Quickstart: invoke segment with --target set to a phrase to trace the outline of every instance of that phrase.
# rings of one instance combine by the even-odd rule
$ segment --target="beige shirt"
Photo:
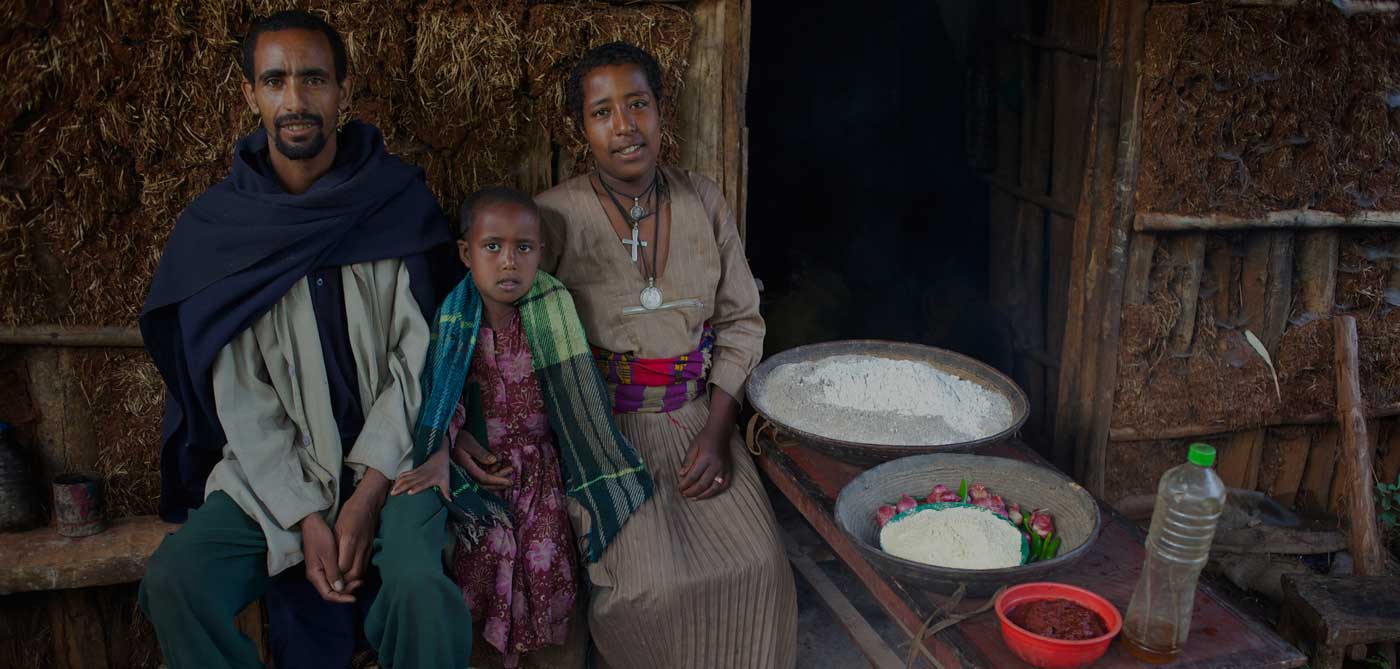
[[[345,455],[331,405],[317,323],[306,279],[299,280],[279,302],[221,350],[212,370],[215,406],[228,441],[207,482],[206,495],[223,490],[263,529],[268,545],[268,574],[276,574],[302,561],[300,531],[291,528],[311,513],[321,513],[332,524],[339,509],[342,464],[354,471],[357,480],[371,467],[392,479],[411,467],[412,431],[422,399],[418,376],[426,360],[430,329],[410,291],[408,271],[400,260],[390,259],[341,267],[348,330],[362,405],[367,408],[363,429],[349,453]]]
[[[612,226],[586,175],[575,177],[536,197],[543,212],[545,245],[542,268],[559,278],[572,294],[591,345],[611,351],[647,358],[669,358],[693,351],[699,343],[704,324],[712,324],[716,339],[710,382],[742,402],[744,381],[761,358],[765,325],[759,313],[759,295],[743,249],[734,216],[718,185],[702,175],[673,168],[662,168],[671,188],[671,223],[668,260],[658,282],[665,302],[676,307],[653,311],[640,311],[640,294],[648,283]]]

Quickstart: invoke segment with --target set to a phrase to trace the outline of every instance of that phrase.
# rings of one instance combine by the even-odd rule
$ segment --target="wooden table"
[[[796,507],[911,638],[945,598],[909,589],[874,569],[836,525],[833,516],[834,501],[844,485],[863,470],[800,446],[779,448],[770,440],[759,440],[764,454],[756,458],[763,472]],[[1206,582],[1199,585],[1191,632],[1184,653],[1168,667],[1260,669],[1284,669],[1305,665],[1306,657],[1260,622],[1242,612]],[[1074,566],[1054,576],[1055,580],[1084,587],[1100,594],[1125,611],[1144,558],[1143,533],[1101,502],[1103,529],[1092,551]],[[998,620],[990,610],[924,640],[920,667],[1008,669],[1029,667],[1010,652],[1001,639]],[[1095,666],[1107,669],[1144,666],[1115,644]],[[1023,444],[991,447],[981,453],[1047,464]],[[964,600],[956,610],[969,612],[985,604],[985,600]]]

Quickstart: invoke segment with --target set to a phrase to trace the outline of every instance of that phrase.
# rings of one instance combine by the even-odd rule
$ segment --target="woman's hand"
[[[481,446],[471,434],[464,430],[459,432],[457,448],[453,449],[452,459],[485,489],[498,492],[509,488],[514,484],[510,477],[514,472],[509,463],[501,460]]]
[[[678,472],[680,492],[687,497],[698,500],[710,499],[729,488],[732,466],[728,427],[713,428],[708,424],[694,438],[688,450],[685,462]]]
[[[448,462],[448,448],[439,448],[421,465],[399,476],[392,487],[390,494],[395,495],[406,493],[412,495],[436,486],[446,502],[451,502],[450,481]]]

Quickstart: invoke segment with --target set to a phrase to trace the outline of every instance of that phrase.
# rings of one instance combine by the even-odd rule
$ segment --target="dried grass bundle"
[[[160,482],[159,463],[163,386],[159,373],[143,351],[94,350],[84,353],[78,364],[78,382],[90,409],[98,451],[97,470],[106,482],[105,491],[109,514],[114,517],[155,514],[158,502]]]
[[[1140,211],[1196,214],[1211,212],[1254,217],[1268,211],[1311,208],[1341,213],[1400,209],[1400,142],[1396,138],[1397,80],[1400,76],[1400,49],[1393,37],[1400,22],[1393,14],[1345,17],[1325,2],[1290,8],[1229,9],[1218,3],[1200,3],[1151,13],[1144,64],[1143,160],[1136,195]]]

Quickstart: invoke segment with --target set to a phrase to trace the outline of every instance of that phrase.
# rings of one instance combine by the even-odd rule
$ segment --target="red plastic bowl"
[[[1000,623],[1003,640],[1012,651],[1024,661],[1037,667],[1050,668],[1086,667],[1104,655],[1113,639],[1122,628],[1122,617],[1118,610],[1104,598],[1078,587],[1052,582],[1034,582],[1015,586],[1005,590],[995,603],[995,611]],[[1006,613],[1020,604],[1047,599],[1066,599],[1085,607],[1099,615],[1107,625],[1108,633],[1099,637],[1079,641],[1063,640],[1034,634],[1012,623]]]

